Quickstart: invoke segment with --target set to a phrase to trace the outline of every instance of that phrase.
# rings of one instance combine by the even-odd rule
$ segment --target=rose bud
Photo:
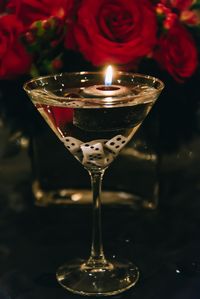
[[[200,24],[200,12],[196,10],[187,10],[182,12],[181,11],[180,20],[183,22],[189,25],[196,25]]]
[[[61,59],[57,58],[53,60],[52,63],[52,68],[56,70],[58,70],[62,68],[63,67],[63,63]]]
[[[25,41],[29,44],[33,44],[35,41],[35,37],[32,31],[29,31],[25,33]]]
[[[168,15],[167,13],[166,19],[165,19],[163,24],[165,29],[167,29],[167,30],[171,28],[171,26],[172,28],[174,24],[177,19],[177,15],[174,13],[169,13]]]
[[[47,20],[43,20],[41,23],[42,27],[44,30],[48,30],[51,26],[50,22],[48,21],[50,20],[45,19]]]

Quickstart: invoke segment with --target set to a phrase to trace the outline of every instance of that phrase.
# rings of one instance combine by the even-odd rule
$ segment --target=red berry
[[[53,69],[61,69],[63,65],[63,64],[61,60],[62,59],[57,59],[59,58],[55,59],[52,61],[52,65]]]
[[[31,31],[29,31],[25,33],[25,38],[29,45],[30,44],[31,44],[35,42],[35,37]]]

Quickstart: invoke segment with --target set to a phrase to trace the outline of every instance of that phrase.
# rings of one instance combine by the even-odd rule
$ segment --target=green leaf
[[[197,2],[191,6],[191,9],[200,9],[200,0],[197,0]]]

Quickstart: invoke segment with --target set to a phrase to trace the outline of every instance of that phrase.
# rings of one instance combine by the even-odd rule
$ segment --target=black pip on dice
[[[104,168],[108,166],[119,152],[131,138],[127,138],[122,135],[117,135],[109,140],[105,139],[94,140],[85,143],[75,138],[68,136],[60,139],[64,144],[65,146],[84,166],[91,167],[94,165],[99,166]]]

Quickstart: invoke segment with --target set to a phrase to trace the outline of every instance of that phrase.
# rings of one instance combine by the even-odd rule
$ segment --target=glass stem
[[[102,239],[101,217],[101,200],[100,196],[101,192],[102,181],[105,170],[101,170],[100,172],[89,172],[91,179],[91,183],[93,194],[93,224],[92,241],[91,254],[89,259],[87,263],[87,266],[97,267],[95,268],[107,267],[108,264],[105,258],[103,250]]]

